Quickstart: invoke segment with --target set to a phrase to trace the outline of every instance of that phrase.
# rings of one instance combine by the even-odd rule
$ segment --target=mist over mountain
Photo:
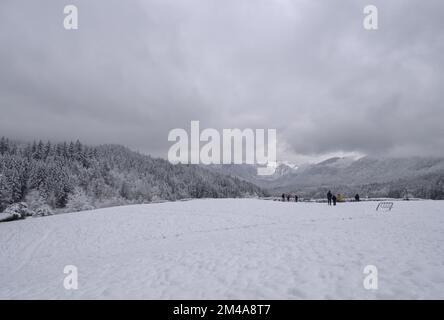
[[[330,189],[337,193],[342,193],[349,197],[359,192],[362,196],[377,197],[402,197],[406,196],[436,199],[444,199],[444,158],[422,157],[398,158],[380,158],[367,156],[357,159],[336,157],[314,164],[306,164],[293,168],[285,164],[280,164],[273,176],[257,176],[254,166],[224,165],[211,169],[221,173],[234,175],[268,190],[273,194],[288,193],[295,193],[304,197],[322,197]]]

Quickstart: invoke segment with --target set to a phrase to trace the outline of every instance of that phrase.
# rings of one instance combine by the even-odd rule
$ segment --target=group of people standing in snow
[[[288,201],[289,203],[292,197],[290,194],[287,194],[287,196],[284,192],[282,195],[282,201],[285,202],[287,198],[287,200]],[[298,196],[296,195],[294,195],[294,201],[297,202],[298,202]]]
[[[336,206],[336,203],[344,201],[344,199],[342,195],[341,194],[335,195],[329,190],[327,194],[327,201],[328,205],[331,205]],[[282,197],[282,201],[285,202],[285,201],[290,202],[293,197],[294,201],[294,202],[298,202],[299,199],[297,195],[292,196],[291,194],[287,194],[283,193],[281,197]],[[360,198],[359,194],[356,194],[354,198],[356,202],[357,201],[360,201]]]
[[[327,194],[327,199],[328,205],[332,205],[332,202],[335,207],[337,200],[337,199],[336,195],[333,195],[330,190],[329,190]]]
[[[338,200],[338,199],[342,199],[342,197],[339,193],[338,196],[335,195],[329,190],[327,194],[327,201],[328,205],[332,205],[335,206]],[[360,197],[359,194],[356,194],[354,198],[355,198],[355,201],[360,201]]]

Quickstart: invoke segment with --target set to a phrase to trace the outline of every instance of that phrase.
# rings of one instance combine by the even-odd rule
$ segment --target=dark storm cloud
[[[379,31],[365,31],[362,26],[364,1],[269,0],[123,1],[68,1],[79,7],[79,31],[63,30],[63,3],[59,1],[13,1],[0,2],[0,135],[24,139],[80,139],[92,143],[119,143],[164,157],[170,145],[166,138],[171,128],[189,128],[190,120],[201,120],[201,127],[230,128],[278,128],[279,158],[297,160],[299,156],[354,152],[367,154],[412,155],[444,155],[443,96],[444,37],[443,2],[414,0],[372,1],[379,9]]]

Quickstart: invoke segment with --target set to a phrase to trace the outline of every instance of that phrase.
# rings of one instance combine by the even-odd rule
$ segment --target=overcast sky
[[[165,158],[171,143],[166,139],[172,128],[189,128],[190,120],[200,120],[201,128],[276,128],[278,136],[278,159],[297,162],[334,155],[358,154],[404,156],[425,155],[444,156],[444,0],[392,0],[388,1],[330,0],[130,0],[40,1],[0,0],[0,134],[17,139],[79,139],[90,144],[115,143]],[[69,32],[63,28],[63,6],[74,3],[79,8],[79,30]],[[379,8],[379,29],[371,32],[363,28],[363,7],[372,3]]]

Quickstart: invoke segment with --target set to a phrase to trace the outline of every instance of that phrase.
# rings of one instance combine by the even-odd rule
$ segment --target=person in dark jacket
[[[360,197],[359,194],[356,194],[355,197],[355,201],[359,202],[360,201]]]
[[[290,202],[291,195],[289,194],[287,194],[287,201]]]
[[[296,195],[293,197],[295,198],[295,202],[298,202],[298,196]]]
[[[329,190],[327,194],[328,205],[331,205],[332,203],[332,194],[330,190]]]
[[[337,198],[334,194],[332,197],[333,205],[334,206],[336,206]]]
[[[282,201],[285,202],[285,195],[283,192],[282,197]]]

